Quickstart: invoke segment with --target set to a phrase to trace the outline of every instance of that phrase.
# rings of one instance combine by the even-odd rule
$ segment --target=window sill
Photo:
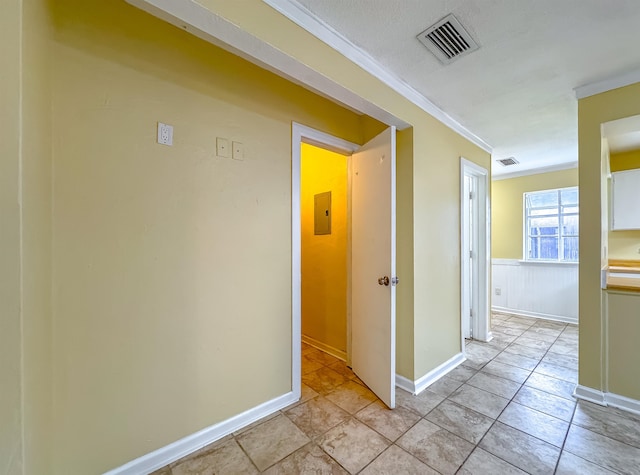
[[[579,262],[559,261],[532,260],[519,260],[518,263],[528,265],[528,264],[537,265],[554,265],[571,266],[575,266],[579,265]]]

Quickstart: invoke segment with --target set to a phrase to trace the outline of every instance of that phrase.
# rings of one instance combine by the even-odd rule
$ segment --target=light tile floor
[[[379,474],[575,474],[640,473],[640,417],[614,409],[574,400],[572,392],[577,380],[577,357],[578,331],[576,326],[503,314],[493,314],[493,339],[490,343],[467,342],[467,361],[416,397],[397,389],[397,408],[390,412],[362,383],[344,363],[307,345],[303,345],[302,368],[303,391],[301,401],[156,472],[163,475],[223,474],[342,474],[346,473]]]

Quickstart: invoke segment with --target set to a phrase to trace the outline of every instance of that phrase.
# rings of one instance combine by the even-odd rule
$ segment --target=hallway
[[[584,402],[577,403],[571,395],[577,380],[578,328],[574,325],[494,313],[492,321],[493,339],[490,343],[471,342],[467,344],[467,361],[417,396],[397,389],[397,408],[391,412],[365,387],[343,362],[303,343],[301,401],[158,471],[156,475],[267,473],[272,474],[325,473],[398,474],[402,473],[423,474],[576,474],[637,473],[637,464],[640,459],[640,416]]]

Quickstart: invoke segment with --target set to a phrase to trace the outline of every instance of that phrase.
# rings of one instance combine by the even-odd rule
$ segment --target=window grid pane
[[[574,188],[547,190],[538,192],[524,193],[525,208],[526,237],[525,242],[525,259],[536,260],[578,261],[578,222],[579,218],[578,189]]]

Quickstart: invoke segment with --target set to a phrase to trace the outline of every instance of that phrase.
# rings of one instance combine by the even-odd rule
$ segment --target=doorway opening
[[[489,181],[489,175],[487,170],[461,157],[461,179],[460,183],[461,221],[461,351],[465,352],[465,340],[474,339],[487,342],[491,339],[489,311],[489,283],[490,279],[489,268],[489,249],[490,215],[488,193]]]
[[[302,342],[325,352],[350,364],[350,355],[347,346],[349,339],[347,333],[350,309],[349,274],[350,260],[350,211],[349,166],[350,156],[306,143],[301,143],[301,178],[300,195],[301,217],[301,324]]]
[[[395,407],[395,284],[399,281],[395,275],[395,127],[387,129],[362,146],[332,136],[294,122],[292,129],[292,389],[298,399],[301,394],[301,366],[303,291],[305,286],[305,309],[315,315],[326,328],[320,330],[305,322],[305,340],[312,345],[347,362],[359,378],[390,408]],[[336,174],[328,174],[328,180],[302,195],[302,186],[306,170],[302,170],[304,153],[317,153],[327,166],[332,160],[337,168],[346,172],[346,180],[338,178]],[[314,261],[319,265],[311,271],[311,282],[303,282],[302,267]],[[311,244],[311,252],[302,252],[302,233]],[[333,255],[328,257],[328,247],[318,243],[341,248]],[[313,285],[326,285],[324,292],[313,293]],[[324,261],[333,261],[336,269],[328,270]],[[302,216],[303,207],[313,216]],[[323,174],[317,165],[315,175]],[[313,275],[314,271],[326,276]]]

